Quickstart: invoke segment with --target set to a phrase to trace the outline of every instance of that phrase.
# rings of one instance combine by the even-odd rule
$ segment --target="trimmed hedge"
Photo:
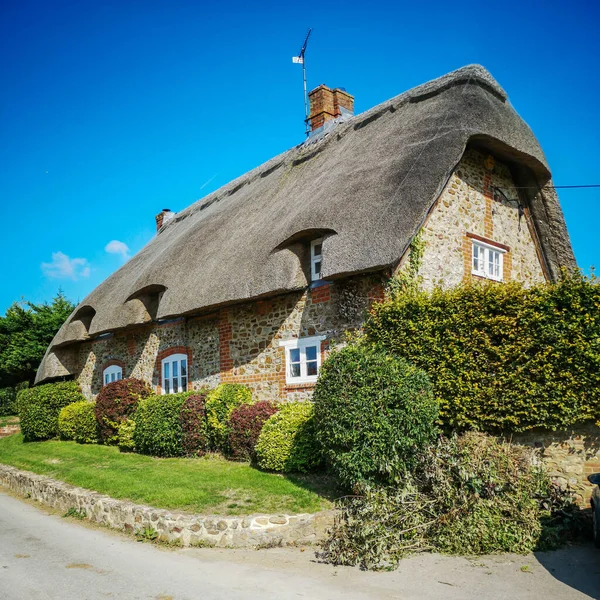
[[[402,359],[378,349],[359,343],[332,353],[323,364],[314,394],[316,433],[323,453],[329,465],[341,484],[349,489],[368,484],[387,484],[399,482],[414,465],[420,452],[435,440],[437,432],[436,421],[438,410],[429,379],[424,371],[413,366]]]
[[[256,458],[255,448],[264,423],[274,414],[278,411],[279,406],[271,402],[266,401],[262,401],[251,405],[240,405],[232,411],[228,424],[229,433],[228,438],[228,445],[230,457],[235,460],[246,461],[254,461]]]
[[[555,430],[567,428],[578,422],[600,420],[600,286],[597,279],[575,274],[553,284],[543,284],[526,289],[517,283],[472,285],[450,289],[399,295],[374,307],[365,328],[368,339],[425,370],[430,376],[440,408],[441,420],[447,429],[466,430],[472,428],[493,433],[523,431],[538,427]]]
[[[183,406],[187,398],[195,392],[184,392],[182,393],[151,396],[142,400],[139,404],[134,417],[135,425],[133,436],[136,451],[140,453],[160,457],[175,457],[184,455],[182,442],[183,438],[183,432],[180,415]]]
[[[113,445],[118,444],[119,435],[118,431],[120,423],[132,417],[141,399],[151,396],[153,392],[146,382],[133,378],[128,378],[109,383],[102,388],[96,399],[95,415],[98,423],[101,441],[105,444]]]
[[[283,472],[307,472],[319,466],[322,461],[320,447],[316,441],[314,428],[313,403],[308,401],[285,404],[265,422],[255,448],[258,465],[264,469]]]
[[[182,451],[185,456],[199,456],[205,453],[208,448],[208,442],[205,405],[206,401],[206,393],[195,393],[185,398],[180,411],[180,423],[182,430]]]
[[[25,382],[20,383],[13,387],[0,388],[0,416],[11,416],[16,415],[18,411],[17,406],[17,395],[20,390],[29,388],[29,384],[26,380]]]
[[[98,428],[95,416],[95,402],[81,401],[70,404],[61,409],[58,419],[58,431],[62,440],[73,440],[79,443],[86,444],[98,443]]]
[[[75,402],[86,401],[76,381],[72,381],[47,384],[19,391],[17,395],[17,403],[21,429],[25,441],[31,441],[51,439],[58,435],[58,417],[62,408]]]
[[[252,404],[252,393],[250,389],[243,385],[239,384],[220,384],[208,393],[206,404],[206,414],[209,440],[211,449],[225,453],[227,452],[228,431],[228,422],[232,412],[235,408],[243,404]]]

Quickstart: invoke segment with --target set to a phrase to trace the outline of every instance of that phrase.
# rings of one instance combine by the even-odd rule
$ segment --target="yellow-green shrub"
[[[252,404],[252,393],[250,389],[243,385],[239,384],[221,384],[208,393],[205,408],[209,442],[212,449],[223,452],[227,452],[227,443],[229,432],[228,421],[234,409],[242,404]]]
[[[322,461],[320,449],[315,437],[314,414],[314,404],[308,401],[291,403],[282,405],[279,411],[270,417],[264,424],[255,448],[258,465],[264,469],[285,472],[306,472],[318,466]]]
[[[366,326],[367,339],[423,369],[429,374],[440,406],[440,416],[445,428],[463,430],[472,428],[492,432],[523,431],[538,427],[553,429],[566,428],[577,422],[600,419],[600,286],[595,278],[573,275],[553,284],[538,285],[527,289],[516,283],[461,286],[453,289],[400,294],[374,307]]]
[[[68,405],[60,410],[58,421],[58,429],[61,439],[66,440],[73,440],[79,443],[86,444],[98,443],[98,428],[95,416],[95,402],[79,401]]]

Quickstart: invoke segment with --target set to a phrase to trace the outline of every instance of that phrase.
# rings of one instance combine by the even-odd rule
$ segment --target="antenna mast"
[[[308,40],[312,31],[312,28],[309,28],[305,38],[304,42],[298,55],[292,58],[293,63],[300,64],[302,65],[303,77],[304,98],[305,114],[305,131],[307,137],[309,134],[309,126],[308,122],[309,118],[309,112],[307,90],[306,75],[305,54]]]

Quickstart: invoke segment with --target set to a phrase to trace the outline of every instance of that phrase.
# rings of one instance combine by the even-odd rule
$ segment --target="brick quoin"
[[[229,320],[229,311],[226,309],[222,309],[219,314],[218,324],[219,342],[220,376],[221,383],[232,383],[236,379],[233,373],[233,362],[231,358],[230,343],[232,339],[232,325]]]
[[[188,372],[187,381],[187,389],[190,389],[190,382],[192,378],[191,374],[192,364],[192,349],[186,346],[174,346],[158,352],[155,362],[155,367],[154,372],[157,379],[157,384],[156,391],[158,394],[162,393],[162,361],[166,358],[175,354],[183,354],[187,355]]]
[[[484,175],[483,188],[483,192],[485,199],[484,231],[484,237],[492,238],[494,233],[493,224],[493,217],[492,213],[493,209],[493,202],[492,177],[491,173],[487,173]]]
[[[329,302],[331,299],[331,290],[329,284],[326,284],[312,289],[310,297],[313,304],[316,304],[324,302]]]
[[[130,356],[134,356],[136,352],[136,343],[135,338],[132,336],[128,338],[127,343],[127,349]]]

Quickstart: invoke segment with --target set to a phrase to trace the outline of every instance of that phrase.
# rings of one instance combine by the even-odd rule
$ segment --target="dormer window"
[[[311,241],[310,247],[311,263],[311,281],[317,281],[321,279],[322,259],[322,248],[323,238],[318,238],[318,239]]]
[[[104,385],[122,379],[122,367],[117,365],[113,365],[106,368],[103,373]]]

